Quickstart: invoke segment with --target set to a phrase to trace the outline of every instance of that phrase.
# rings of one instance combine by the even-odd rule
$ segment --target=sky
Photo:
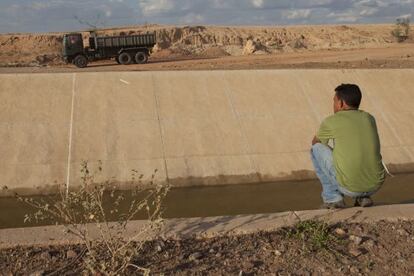
[[[383,23],[393,23],[397,18],[404,17],[414,18],[414,0],[0,0],[0,33],[29,32],[58,32],[75,31],[88,29],[90,24],[99,27],[107,27],[126,26],[142,24],[197,25],[257,25],[334,24]]]

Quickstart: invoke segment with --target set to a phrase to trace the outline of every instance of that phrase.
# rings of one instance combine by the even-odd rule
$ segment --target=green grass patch
[[[303,249],[310,252],[313,252],[331,248],[334,243],[336,245],[337,239],[333,233],[332,234],[331,227],[326,223],[321,221],[313,220],[309,220],[305,221],[301,221],[286,231],[286,237],[296,239],[301,241],[303,245]]]

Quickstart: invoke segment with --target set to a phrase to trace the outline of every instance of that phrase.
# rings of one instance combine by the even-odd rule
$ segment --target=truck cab
[[[66,62],[72,63],[77,56],[79,55],[83,55],[84,53],[84,48],[82,35],[79,33],[71,33],[69,34],[65,34],[63,37],[63,57]]]

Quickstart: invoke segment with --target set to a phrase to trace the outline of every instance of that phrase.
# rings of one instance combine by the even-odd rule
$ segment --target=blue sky
[[[0,33],[17,32],[34,32],[73,31],[87,29],[87,25],[79,22],[79,20],[103,27],[132,25],[148,23],[180,25],[195,25],[199,24],[218,25],[281,25],[304,24],[341,24],[364,23],[393,23],[397,17],[414,17],[414,0],[254,0],[0,0]]]

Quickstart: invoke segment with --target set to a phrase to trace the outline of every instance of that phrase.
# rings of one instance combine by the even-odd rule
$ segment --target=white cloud
[[[227,3],[226,5],[226,0],[213,0],[212,2],[212,6],[215,8],[220,9],[228,7]]]
[[[311,10],[309,9],[299,9],[295,10],[290,10],[283,13],[284,17],[288,19],[304,19],[309,18],[311,14]]]
[[[168,12],[173,10],[175,6],[174,1],[168,0],[143,0],[139,1],[139,7],[141,8],[144,15],[150,15],[164,13]]]
[[[377,0],[376,2],[378,6],[378,7],[383,8],[390,6],[388,5],[390,4],[385,1]]]
[[[35,10],[40,10],[50,7],[50,4],[49,4],[45,2],[34,2],[33,4],[32,2],[31,8]]]
[[[403,14],[398,17],[402,19],[408,19],[406,18],[410,19],[412,16],[412,14],[410,13],[408,14]]]
[[[359,16],[352,11],[349,10],[349,11],[339,13],[333,12],[327,15],[328,18],[332,18],[336,23],[353,23],[358,21],[359,17]]]
[[[362,16],[371,16],[377,13],[380,10],[377,8],[364,8],[364,9],[360,11],[359,15]]]
[[[59,6],[63,4],[63,1],[61,0],[53,0],[51,1],[44,1],[42,2],[38,1],[34,1],[31,5],[31,9],[35,10],[36,11],[48,9],[54,6]]]
[[[354,23],[393,23],[400,15],[414,15],[414,0],[256,0],[19,0],[0,0],[0,32],[19,32],[73,30],[84,28],[74,17],[78,17],[85,21],[96,21],[98,17],[105,22],[105,26],[132,25],[140,24],[147,22],[162,24],[190,24],[247,25],[260,25],[309,24]]]
[[[13,4],[5,8],[6,13],[13,13],[18,11],[22,8],[21,5],[17,4]]]
[[[374,6],[378,4],[376,2],[378,1],[372,0],[358,0],[360,1],[356,1],[354,4],[354,6]]]
[[[353,23],[357,22],[358,18],[357,16],[348,15],[346,16],[341,16],[337,18],[336,17],[336,22],[349,23]]]
[[[251,0],[252,5],[257,8],[262,8],[264,4],[264,0]]]
[[[190,24],[201,23],[203,22],[205,18],[202,15],[198,14],[190,13],[180,19],[180,23],[183,24]]]

